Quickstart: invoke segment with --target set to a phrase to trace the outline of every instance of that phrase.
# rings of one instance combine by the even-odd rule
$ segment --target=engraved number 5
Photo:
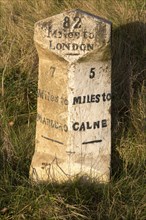
[[[90,79],[93,79],[95,76],[95,68],[91,68],[89,76]]]

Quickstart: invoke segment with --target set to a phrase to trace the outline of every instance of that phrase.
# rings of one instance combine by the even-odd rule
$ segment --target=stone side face
[[[79,10],[73,10],[40,21],[35,24],[34,40],[39,56],[39,69],[38,92],[37,112],[36,139],[35,151],[30,170],[30,175],[32,179],[36,181],[43,180],[57,180],[62,181],[77,175],[84,175],[86,174],[99,179],[99,181],[108,181],[110,173],[111,137],[111,116],[110,112],[111,104],[111,69],[110,46],[111,26],[110,22],[98,17],[91,15]]]

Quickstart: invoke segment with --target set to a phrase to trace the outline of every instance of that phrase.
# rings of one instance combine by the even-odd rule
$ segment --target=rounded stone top
[[[63,58],[70,63],[74,62],[79,59],[97,51],[102,50],[110,43],[111,22],[107,20],[91,14],[85,12],[78,9],[74,10],[66,11],[60,14],[38,21],[35,25],[34,39],[35,43],[44,49],[57,55]]]

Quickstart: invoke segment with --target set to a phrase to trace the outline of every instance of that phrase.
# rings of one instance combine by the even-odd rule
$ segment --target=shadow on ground
[[[116,145],[120,142],[120,138],[124,130],[125,136],[130,122],[130,106],[131,100],[136,100],[141,89],[142,85],[146,79],[146,24],[139,22],[134,22],[118,27],[120,28],[113,28],[112,37],[112,95],[113,99],[112,106],[112,175],[115,175],[122,171],[122,162],[116,150]]]

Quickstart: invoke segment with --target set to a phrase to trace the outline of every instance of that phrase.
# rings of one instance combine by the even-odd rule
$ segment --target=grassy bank
[[[145,172],[146,144],[146,42],[145,5],[143,0],[89,0],[11,0],[1,0],[1,6],[0,10],[2,32],[1,30],[0,91],[0,219],[15,220],[19,219],[50,220],[86,219],[109,220],[142,220],[146,219],[146,205],[145,188],[146,176]],[[52,183],[33,185],[30,183],[28,173],[34,149],[36,110],[37,85],[38,57],[33,41],[34,23],[39,20],[73,8],[79,8],[99,16],[106,18],[111,21],[113,25],[112,36],[112,93],[113,97],[112,108],[112,158],[111,179],[110,183],[105,185],[99,184],[94,179],[85,184],[82,178],[67,182],[62,184]]]

